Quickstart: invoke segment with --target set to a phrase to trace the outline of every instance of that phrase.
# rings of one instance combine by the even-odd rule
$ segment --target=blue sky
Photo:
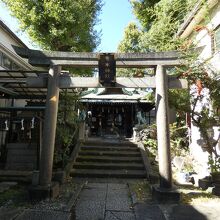
[[[102,28],[102,38],[101,36],[102,41],[101,44],[98,49],[102,51],[103,52],[112,52],[116,51],[118,43],[123,37],[124,29],[128,24],[130,22],[135,20],[135,18],[132,13],[131,4],[130,6],[129,0],[105,0],[104,3],[105,3],[102,9],[102,13],[100,15],[100,25],[96,28],[98,29]]]
[[[124,28],[128,25],[128,23],[135,20],[135,18],[132,12],[131,6],[128,0],[103,0],[104,4],[101,12],[99,17],[100,21],[96,28],[99,32],[101,29],[101,44],[96,50],[102,52],[114,52],[117,50],[117,46],[120,41],[123,37]],[[4,6],[0,0],[0,17],[8,27],[20,37],[23,42],[31,48],[33,47],[28,39],[26,35],[19,32],[18,23],[15,19],[11,17],[9,12]]]

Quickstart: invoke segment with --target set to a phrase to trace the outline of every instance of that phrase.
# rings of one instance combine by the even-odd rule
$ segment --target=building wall
[[[208,61],[208,63],[214,71],[220,75],[220,48],[215,49],[215,40],[216,34],[215,36],[216,31],[220,30],[220,3],[218,3],[212,10],[209,15],[206,19],[210,21],[205,25],[201,23],[198,25],[204,26],[204,29],[200,30],[195,37],[195,40],[198,44],[198,46],[205,46],[200,55],[200,58],[206,61]]]
[[[189,36],[189,28],[187,31],[188,39],[192,39],[199,47],[203,47],[199,57],[200,60],[206,63],[209,68],[214,72],[216,77],[220,80],[220,44],[216,48],[216,40],[220,42],[220,34],[218,34],[218,39],[216,39],[218,33],[220,33],[220,4],[218,1],[210,11],[208,15],[206,15],[206,19],[200,19],[200,22],[195,25],[198,25],[193,27],[196,27],[197,31],[192,28]],[[199,174],[203,177],[209,174],[208,161],[208,152],[203,151],[202,147],[203,143],[204,143],[202,139],[198,128],[192,124],[191,129],[191,140],[190,149],[196,161],[196,167],[194,167]],[[208,94],[210,92],[203,88],[202,94],[204,98],[201,103],[200,103],[195,107],[199,112],[203,105],[209,105],[210,108],[212,108],[209,101]],[[218,139],[219,132],[217,127],[214,127],[214,139]],[[191,89],[192,93],[195,88],[193,86]],[[218,147],[220,151],[220,143],[218,143]],[[194,19],[197,18],[195,14]],[[215,2],[210,0],[209,2]],[[192,20],[191,23],[195,21]],[[183,31],[183,36],[185,34]]]
[[[29,70],[33,69],[31,65],[29,64],[28,64],[27,60],[22,59],[21,57],[16,54],[13,48],[13,45],[21,47],[26,47],[26,46],[5,24],[0,20],[0,70]],[[0,99],[0,106],[2,107],[6,107],[11,106],[12,102],[12,100]],[[18,100],[14,102],[14,106],[24,106],[25,102],[24,100]]]
[[[21,47],[26,47],[7,27],[0,19],[0,70],[31,70],[32,68],[28,63],[15,53],[15,52],[12,46],[13,45]],[[10,113],[8,112],[0,112],[0,154],[1,154],[6,142],[9,124]],[[6,99],[0,98],[0,107],[20,106],[24,106],[25,104],[25,100],[17,100],[15,101],[11,99]],[[0,95],[3,95],[2,92]],[[3,74],[5,73],[0,73]]]
[[[21,47],[26,47],[18,38],[14,36],[14,35],[1,20],[0,22],[0,51],[2,54],[2,55],[7,57],[14,65],[12,65],[11,69],[17,69],[30,70],[32,69],[31,65],[29,65],[27,61],[23,59],[15,53],[14,48],[13,50],[13,45]],[[0,68],[3,69],[9,69],[6,65],[5,67],[3,62],[2,64],[2,56],[0,55],[1,60],[0,63]]]

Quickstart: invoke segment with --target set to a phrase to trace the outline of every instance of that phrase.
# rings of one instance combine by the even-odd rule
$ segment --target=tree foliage
[[[209,153],[212,160],[212,167],[219,171],[219,166],[220,156],[216,149],[216,145],[220,138],[214,140],[214,135],[213,126],[219,126],[219,114],[216,110],[220,108],[220,86],[219,81],[216,80],[216,73],[209,68],[206,62],[198,60],[198,54],[189,49],[196,46],[189,41],[184,41],[175,36],[180,25],[184,20],[185,15],[190,11],[197,1],[195,0],[162,0],[158,1],[142,0],[131,0],[135,15],[136,15],[142,27],[136,28],[140,36],[135,35],[135,39],[139,39],[136,46],[135,41],[131,42],[129,37],[134,31],[130,25],[125,30],[126,33],[118,48],[126,52],[137,52],[137,48],[141,49],[138,52],[180,50],[184,56],[185,61],[182,66],[176,68],[176,76],[186,78],[192,90],[171,90],[169,94],[169,102],[170,106],[176,108],[179,114],[187,112],[191,114],[192,123],[199,129],[201,135],[200,146]],[[203,1],[204,8],[207,8],[207,14],[209,10],[206,4],[207,1]],[[202,27],[204,29],[203,25],[207,22],[203,21]]]
[[[72,93],[74,94],[67,93],[67,91],[65,91],[65,92],[60,94],[60,98],[59,105],[57,123],[56,137],[55,150],[55,154],[54,163],[57,164],[61,165],[63,168],[66,164],[67,160],[71,153],[75,142],[78,137],[78,114],[77,110],[80,108],[80,104],[78,100],[79,96],[78,92]]]
[[[118,51],[123,52],[137,52],[141,51],[139,44],[142,33],[140,29],[136,23],[132,22],[125,28],[124,33],[124,38],[121,42],[117,49]],[[131,68],[133,69],[117,69],[117,76],[128,76],[132,77],[136,73],[137,69]]]
[[[21,29],[27,32],[32,40],[43,48],[49,50],[72,51],[92,51],[96,47],[99,42],[98,33],[94,30],[94,26],[97,22],[97,16],[101,8],[101,0],[52,0],[2,0],[8,7],[11,11],[13,16],[14,16],[20,21]]]
[[[27,32],[34,43],[38,44],[42,49],[47,50],[69,51],[78,52],[89,52],[95,49],[99,42],[99,34],[94,29],[95,24],[98,22],[97,18],[102,6],[101,0],[2,0],[8,7],[12,13],[19,21],[22,30]],[[59,165],[64,166],[66,161],[70,154],[74,144],[74,140],[77,136],[77,129],[78,125],[77,116],[77,109],[79,105],[77,101],[79,97],[77,92],[74,94],[69,94],[66,92],[60,94],[59,109],[58,116],[56,137],[55,156],[54,163]],[[71,68],[69,72],[79,75],[88,75],[92,73],[91,69],[83,69]]]
[[[139,52],[141,49],[139,45],[141,34],[142,36],[142,33],[137,24],[133,22],[130,22],[126,28],[125,27],[124,34],[124,39],[123,39],[118,47],[118,50],[121,52]]]
[[[149,30],[150,26],[154,19],[153,11],[155,4],[159,2],[161,0],[130,0],[131,3],[133,8],[133,12],[136,16],[137,18],[140,22],[142,26],[145,30]]]
[[[134,13],[138,19],[141,25],[139,29],[139,40],[136,45],[133,45],[133,52],[135,52],[136,48],[140,48],[140,52],[155,51],[164,51],[175,50],[180,45],[181,41],[175,37],[178,27],[182,23],[185,16],[189,10],[191,6],[195,4],[195,0],[156,0],[152,1],[148,0],[131,0],[132,5]],[[129,32],[133,34],[133,29],[130,25],[125,29],[126,35],[125,33],[124,38],[119,45],[119,49],[123,48],[123,51],[126,52],[131,51],[131,45],[129,45],[130,38],[125,36],[129,36]],[[125,45],[128,45],[126,49]]]

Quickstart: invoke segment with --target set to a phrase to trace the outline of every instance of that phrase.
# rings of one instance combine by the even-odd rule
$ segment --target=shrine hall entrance
[[[99,89],[87,91],[87,93],[81,97],[80,101],[83,105],[83,107],[86,117],[85,124],[86,122],[86,128],[88,132],[88,136],[109,137],[132,138],[133,132],[133,128],[138,124],[140,124],[140,120],[138,120],[138,116],[142,115],[142,123],[149,124],[155,122],[155,110],[151,110],[155,108],[155,103],[148,100],[144,99],[144,97],[147,93],[146,89],[141,89],[111,88],[97,88]]]
[[[90,135],[93,136],[101,136],[105,137],[112,136],[121,136],[130,137],[132,133],[132,127],[134,115],[132,111],[132,106],[128,104],[126,105],[118,103],[116,104],[108,104],[102,103],[104,104],[93,104],[88,106],[88,115],[87,122],[90,129]]]
[[[155,104],[149,103],[115,103],[107,102],[99,103],[95,102],[93,103],[87,103],[86,110],[87,114],[86,123],[88,127],[89,131],[89,136],[110,137],[114,136],[122,138],[122,137],[131,138],[133,134],[133,128],[138,122],[136,115],[138,111],[142,111],[142,115],[146,122],[146,124],[151,124],[155,119],[155,113],[153,109]]]

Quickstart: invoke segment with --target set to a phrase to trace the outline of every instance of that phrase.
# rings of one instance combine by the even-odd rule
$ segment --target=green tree
[[[141,51],[141,48],[139,46],[139,41],[140,43],[142,33],[140,29],[136,23],[132,22],[128,24],[124,31],[124,37],[122,41],[120,43],[117,49],[120,52],[137,52]],[[137,69],[133,69],[118,69],[117,72],[117,76],[132,76],[136,73]]]
[[[133,8],[133,12],[137,18],[140,22],[142,26],[145,30],[149,30],[150,26],[154,19],[153,12],[154,6],[161,0],[130,0],[131,3]]]
[[[194,1],[180,0],[162,0],[156,4],[152,13],[152,16],[154,19],[151,24],[150,30],[144,32],[144,34],[142,35],[140,44],[144,51],[163,51],[176,50],[182,43],[181,39],[176,38],[176,33],[178,29],[189,9],[189,5],[191,5]]]
[[[97,16],[101,9],[101,0],[36,0],[2,0],[11,11],[13,16],[14,16],[19,20],[21,29],[29,34],[30,38],[43,49],[49,50],[72,51],[91,51],[98,45],[99,41],[98,33],[94,30],[94,26],[97,22]]]
[[[141,38],[142,32],[136,23],[132,22],[131,23],[130,22],[126,28],[125,27],[124,34],[124,38],[120,43],[118,47],[118,51],[123,52],[138,52],[142,49],[139,46],[140,36]]]
[[[130,45],[130,38],[126,37],[132,35],[134,30],[128,26],[125,30],[124,38],[120,43],[118,47],[119,49],[123,49],[123,51],[130,52],[128,51],[136,52],[136,49],[139,48],[139,52],[156,51],[164,51],[175,50],[182,43],[179,39],[175,37],[178,27],[182,23],[185,16],[189,10],[191,6],[195,4],[195,0],[156,0],[152,1],[148,0],[131,0],[131,5],[132,3],[134,13],[138,19],[141,25],[141,28],[139,28],[139,32],[140,36],[135,36],[138,41],[136,45],[134,40]]]
[[[196,53],[189,49],[189,48],[197,45],[190,45],[188,41],[184,41],[175,36],[180,25],[184,20],[185,15],[192,9],[197,1],[195,0],[162,0],[158,1],[142,0],[133,0],[132,3],[134,10],[134,12],[142,26],[140,32],[140,37],[136,36],[139,40],[136,45],[134,41],[130,45],[129,40],[126,36],[129,36],[129,29],[125,29],[126,33],[118,48],[124,51],[136,51],[136,48],[140,48],[140,52],[154,51],[159,52],[159,51],[180,50],[184,56],[185,61],[181,67],[176,68],[175,72],[178,77],[182,77],[188,80],[189,85],[196,85],[197,87],[195,94],[189,94],[189,91],[185,90],[172,90],[169,94],[169,99],[170,106],[175,107],[179,113],[190,112],[193,124],[199,128],[202,137],[203,149],[210,153],[210,156],[215,155],[215,159],[219,160],[220,156],[215,148],[217,141],[213,141],[213,137],[211,137],[213,126],[219,126],[219,115],[215,110],[219,108],[220,104],[220,87],[219,83],[214,77],[216,73],[212,72],[205,63],[198,62]],[[212,104],[213,109],[208,105],[204,105],[201,111],[195,110],[198,102],[202,103],[204,96],[201,92],[204,88],[208,89],[209,93],[210,104]],[[207,8],[207,13],[209,9],[206,4],[207,1],[203,1],[203,6]]]
[[[9,8],[14,16],[19,20],[21,29],[27,32],[34,43],[38,44],[42,49],[47,50],[69,51],[76,52],[89,52],[95,49],[99,42],[99,34],[95,31],[94,27],[97,22],[97,18],[102,6],[101,0],[2,0]],[[70,154],[74,144],[74,139],[77,139],[77,130],[78,126],[77,115],[78,102],[77,102],[79,95],[77,91],[76,94],[69,94],[66,92],[60,94],[59,109],[58,115],[56,139],[55,158],[54,163],[55,163],[62,167],[66,165],[66,160]],[[79,75],[91,75],[91,69],[86,69],[68,68],[72,74]]]

